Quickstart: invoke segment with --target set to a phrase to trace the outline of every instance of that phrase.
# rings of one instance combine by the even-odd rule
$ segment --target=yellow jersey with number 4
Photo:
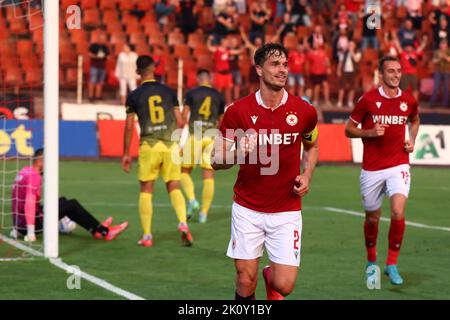
[[[224,113],[225,103],[222,94],[210,86],[202,85],[194,88],[186,93],[184,104],[190,108],[190,114],[189,129],[192,134],[196,126],[201,128],[203,134],[207,129],[216,128],[220,116]]]

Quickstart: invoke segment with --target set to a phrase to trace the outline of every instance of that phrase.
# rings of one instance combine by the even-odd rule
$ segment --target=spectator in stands
[[[416,49],[412,43],[408,43],[403,49],[397,41],[397,48],[400,54],[400,63],[402,67],[402,77],[400,83],[400,88],[403,90],[408,90],[411,85],[413,97],[419,102],[419,86],[418,75],[417,77],[419,59],[421,56],[423,51],[426,46],[427,41],[427,37],[425,34],[422,39],[421,45]]]
[[[292,17],[292,21],[297,25],[295,26],[305,26],[310,27],[312,24],[311,17],[313,16],[313,12],[311,7],[306,0],[294,0],[292,4],[292,6],[288,4],[288,9],[290,12]]]
[[[433,58],[433,62],[435,66],[435,71],[433,76],[434,80],[434,84],[432,96],[430,102],[430,106],[436,106],[436,103],[441,85],[441,80],[443,84],[442,91],[443,95],[442,106],[449,108],[450,106],[449,102],[450,78],[450,51],[447,40],[441,40],[439,45],[439,49],[434,52]]]
[[[280,43],[283,43],[285,36],[289,33],[295,33],[296,29],[295,23],[293,23],[291,16],[289,12],[285,12],[283,16],[283,20],[281,25],[279,28],[282,30],[279,30],[280,36]]]
[[[338,28],[345,28],[349,27],[351,21],[350,18],[350,14],[346,7],[345,3],[341,3],[338,10],[335,15],[333,20],[333,24]]]
[[[275,9],[275,18],[282,21],[285,14],[287,11],[287,4],[288,0],[276,0]]]
[[[368,7],[369,11],[363,11],[362,15],[363,23],[362,40],[361,45],[361,49],[364,50],[370,46],[374,49],[379,50],[379,43],[377,37],[377,28],[381,27],[382,18],[381,14],[374,9],[374,7]]]
[[[348,34],[347,27],[344,25],[340,25],[339,30],[339,34],[335,41],[334,42],[334,48],[333,53],[334,51],[333,57],[336,62],[339,62],[343,57],[344,53],[348,50],[349,46],[350,38]]]
[[[450,47],[450,25],[445,15],[441,15],[439,19],[439,23],[438,24],[433,30],[433,48],[436,49],[438,48],[441,41],[441,40],[445,40]]]
[[[305,51],[305,45],[299,40],[297,48],[289,50],[288,55],[288,65],[289,69],[288,78],[288,82],[289,92],[294,95],[296,94],[301,98],[304,94],[305,81],[304,78],[304,67],[306,58]]]
[[[419,30],[421,30],[422,26],[423,15],[422,14],[422,6],[423,0],[407,0],[406,3],[406,8],[408,12],[408,18],[411,19],[414,29]]]
[[[407,46],[408,45],[412,45],[414,46],[417,40],[417,31],[413,29],[413,24],[412,20],[408,18],[405,22],[403,27],[399,30],[398,34],[398,38],[400,42],[400,44],[403,48]]]
[[[120,94],[121,104],[125,106],[127,91],[127,87],[131,91],[135,90],[137,86],[137,82],[136,63],[138,56],[133,47],[129,44],[125,44],[123,48],[122,52],[119,53],[116,65],[115,75],[119,81],[120,87]]]
[[[359,87],[357,84],[359,65],[360,60],[361,62],[362,54],[358,49],[354,41],[350,41],[347,49],[340,58],[337,68],[337,75],[340,80],[339,82],[338,103],[337,107],[339,108],[343,107],[343,102],[344,98],[345,90],[348,90],[348,101],[347,106],[352,109],[354,106],[354,100],[355,88]]]
[[[155,45],[153,48],[152,57],[154,61],[155,67],[154,73],[155,77],[156,80],[161,83],[165,83],[165,76],[166,60],[163,47],[160,45]]]
[[[239,57],[242,52],[240,39],[235,36],[230,38],[230,55],[229,59],[230,69],[232,75],[233,85],[233,100],[236,100],[240,98],[240,91],[242,82],[242,78],[239,65]]]
[[[213,40],[212,45],[219,45],[222,39],[231,33],[235,32],[237,27],[237,15],[235,7],[231,4],[226,6],[225,10],[220,13],[217,17],[216,25],[213,34]]]
[[[89,50],[89,55],[91,60],[90,65],[90,80],[88,86],[88,92],[90,101],[92,102],[96,99],[102,99],[102,95],[103,87],[106,76],[106,62],[110,51],[106,43],[106,35],[103,33],[101,33],[98,38],[97,42],[91,44]]]
[[[251,24],[249,37],[252,42],[258,37],[264,39],[265,35],[265,29],[270,17],[271,11],[267,7],[264,2],[254,1],[250,9],[250,14]]]
[[[233,81],[230,66],[230,55],[234,54],[238,54],[241,52],[239,50],[231,49],[229,47],[229,42],[227,38],[222,38],[219,46],[212,45],[213,36],[210,34],[207,44],[208,50],[214,53],[214,88],[224,94],[227,104],[232,102],[231,90],[233,87]]]
[[[308,41],[309,44],[311,48],[318,47],[318,48],[323,46],[325,43],[325,38],[323,33],[322,28],[320,25],[316,25],[312,34],[309,36]]]
[[[344,2],[349,15],[352,22],[351,29],[354,30],[356,26],[357,22],[360,17],[360,13],[361,7],[364,2],[364,0],[345,0]]]
[[[429,20],[431,24],[433,30],[439,28],[439,21],[442,15],[443,16],[447,19],[447,22],[450,22],[450,8],[448,4],[447,5],[447,0],[441,0],[441,4],[440,5],[435,7],[435,9],[431,12],[429,16]],[[436,46],[438,45],[437,43]]]
[[[196,30],[198,25],[198,15],[200,8],[194,4],[196,4],[194,0],[184,0],[180,1],[179,10],[177,17],[178,25],[182,31],[186,39],[188,35]]]
[[[328,75],[331,74],[331,63],[329,58],[324,48],[316,43],[314,43],[312,50],[309,51],[307,55],[307,64],[313,89],[313,102],[314,106],[318,106],[320,90],[322,86],[325,101],[324,102],[325,106],[330,106],[330,93],[328,81]]]
[[[397,48],[397,45],[398,39],[394,31],[389,31],[384,34],[384,49],[385,55],[396,57],[400,56],[399,55],[399,52]]]
[[[175,11],[176,7],[172,2],[176,2],[172,0],[155,0],[154,7],[158,21],[160,25],[160,31],[164,31],[164,27],[168,22],[168,16]]]

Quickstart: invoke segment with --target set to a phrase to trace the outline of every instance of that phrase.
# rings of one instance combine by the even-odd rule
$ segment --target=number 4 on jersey
[[[204,120],[208,120],[211,115],[211,96],[207,96],[200,107],[198,113],[204,117]]]

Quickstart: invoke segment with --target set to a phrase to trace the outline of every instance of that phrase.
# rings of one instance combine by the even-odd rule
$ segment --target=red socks
[[[402,242],[405,229],[405,220],[403,219],[401,220],[391,220],[390,228],[389,233],[389,244],[388,255],[386,263],[388,265],[397,265],[397,258],[399,254]]]
[[[367,260],[370,262],[376,262],[376,243],[378,232],[378,224],[370,224],[366,221],[365,220],[364,227],[365,242],[367,253]]]

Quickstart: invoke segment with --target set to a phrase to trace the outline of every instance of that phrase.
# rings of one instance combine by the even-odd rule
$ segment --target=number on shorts
[[[149,105],[149,107],[150,119],[153,124],[156,124],[164,122],[165,118],[164,110],[161,104],[162,100],[161,96],[155,95],[156,96],[151,96],[148,101]]]
[[[409,172],[407,171],[401,171],[402,177],[403,181],[404,179],[405,184],[407,184],[409,177]]]
[[[295,250],[299,250],[299,241],[300,239],[299,232],[298,230],[294,230],[294,248]]]

